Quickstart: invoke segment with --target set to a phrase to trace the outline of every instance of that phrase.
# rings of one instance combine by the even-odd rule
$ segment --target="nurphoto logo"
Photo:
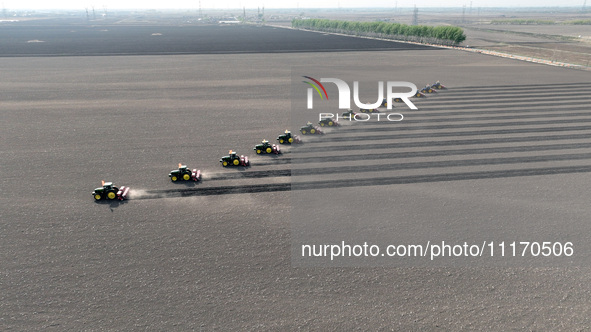
[[[338,89],[339,99],[339,109],[351,109],[351,90],[348,84],[343,80],[335,78],[321,78],[317,80],[309,76],[302,76],[307,79],[313,82],[302,81],[312,87],[307,89],[307,109],[313,109],[313,93],[315,89],[321,100],[328,99],[327,93],[322,83],[334,83]],[[392,109],[392,102],[397,99],[405,103],[410,109],[415,110],[419,109],[408,99],[417,93],[417,88],[415,84],[409,82],[397,81],[386,81],[386,94],[387,109]],[[376,102],[372,104],[361,103],[359,99],[359,81],[353,81],[353,98],[355,105],[361,109],[375,109],[381,106],[384,100],[384,81],[378,81],[378,97]],[[392,88],[409,88],[410,92],[395,92]]]

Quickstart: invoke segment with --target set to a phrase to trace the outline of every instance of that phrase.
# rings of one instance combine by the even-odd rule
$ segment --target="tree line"
[[[321,19],[293,19],[291,27],[331,32],[387,38],[426,43],[432,43],[450,45],[456,45],[462,42],[466,39],[463,29],[453,26],[439,26],[409,25],[398,23],[376,22],[363,22]]]
[[[491,24],[500,25],[504,24],[513,25],[511,24],[518,25],[551,25],[556,24],[556,22],[551,20],[533,19],[496,19],[498,20],[493,20],[492,19]]]

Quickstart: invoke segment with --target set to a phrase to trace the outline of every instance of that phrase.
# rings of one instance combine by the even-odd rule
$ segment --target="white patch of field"
[[[130,189],[128,196],[128,199],[141,199],[152,198],[156,195],[153,194],[150,194],[146,191],[148,190],[140,189]]]

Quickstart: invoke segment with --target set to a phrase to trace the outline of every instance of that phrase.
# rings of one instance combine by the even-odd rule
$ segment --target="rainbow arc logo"
[[[312,88],[316,90],[321,99],[324,99],[325,96],[327,101],[328,100],[328,96],[326,91],[323,85],[317,80],[309,76],[301,76],[303,77],[310,80],[314,82],[315,84],[312,83],[307,81],[301,81],[313,87],[308,89],[308,108],[312,107],[311,102],[312,104],[312,96],[313,92]],[[321,88],[324,93],[324,97],[323,96],[320,90]]]

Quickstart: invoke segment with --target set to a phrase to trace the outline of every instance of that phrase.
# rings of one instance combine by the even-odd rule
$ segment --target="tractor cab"
[[[285,130],[284,138],[285,137],[287,139],[291,138],[292,136],[291,131],[287,130]]]
[[[310,130],[314,128],[314,125],[309,121],[308,121],[305,126],[302,127],[302,129],[305,129]]]
[[[109,191],[113,189],[113,183],[111,182],[105,182],[103,185],[103,189],[107,191]]]
[[[271,143],[265,139],[261,141],[261,145],[258,146],[262,148],[262,149],[266,149],[270,147],[271,147]],[[256,146],[255,149],[256,151]]]
[[[179,165],[179,172],[184,173],[187,171],[187,166],[185,165]]]

